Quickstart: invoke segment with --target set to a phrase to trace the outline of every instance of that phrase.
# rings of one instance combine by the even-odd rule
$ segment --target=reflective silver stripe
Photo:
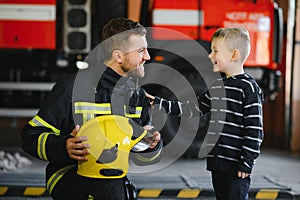
[[[45,126],[37,120],[35,116],[34,119],[33,117],[29,123],[34,123],[34,126]]]
[[[99,103],[81,102],[77,102],[74,104],[75,110],[75,114],[83,114],[83,119],[84,123],[94,118],[96,114],[107,115],[113,114],[112,113],[111,108],[111,104],[109,103]],[[140,106],[135,107],[135,112],[133,113],[126,113],[126,105],[124,105],[124,114],[126,117],[133,118],[139,118],[141,117],[142,109],[144,109]]]
[[[34,127],[38,126],[50,128],[54,133],[59,134],[60,134],[60,130],[51,125],[37,115],[29,121],[29,124]]]
[[[135,107],[135,113],[127,113],[126,111],[127,109],[125,108],[127,108],[125,104],[124,107],[124,114],[126,117],[133,118],[140,118],[141,116],[142,110],[143,108],[139,106]]]
[[[80,102],[76,102],[74,106],[75,106],[75,113],[81,113],[98,114],[111,114],[111,104],[109,103],[98,103]]]
[[[88,121],[94,118],[95,115],[93,114],[87,114],[87,119]]]
[[[83,123],[85,123],[94,118],[95,118],[95,115],[94,114],[84,113],[83,116]]]

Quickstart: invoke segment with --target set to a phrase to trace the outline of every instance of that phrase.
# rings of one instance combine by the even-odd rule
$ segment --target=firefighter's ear
[[[236,50],[233,50],[231,61],[235,62],[238,61],[239,57],[239,51],[235,49]]]
[[[120,64],[123,62],[123,56],[121,51],[119,50],[115,50],[112,52],[112,56],[115,61]]]

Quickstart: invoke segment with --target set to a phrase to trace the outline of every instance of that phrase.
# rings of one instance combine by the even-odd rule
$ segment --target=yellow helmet
[[[114,115],[105,115],[94,118],[83,125],[77,135],[78,136],[87,136],[88,140],[84,142],[90,144],[90,153],[88,156],[88,161],[79,161],[77,173],[82,176],[96,178],[120,178],[125,176],[128,172],[128,165],[129,153],[133,146],[137,144],[147,133],[147,131],[141,127],[137,125],[130,119],[122,116]],[[119,174],[108,175],[110,170],[119,170]]]

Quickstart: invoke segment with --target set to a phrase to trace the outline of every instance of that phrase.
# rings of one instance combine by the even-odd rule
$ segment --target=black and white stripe
[[[224,88],[226,96],[220,97],[212,96],[208,97],[211,102],[216,101],[226,101],[226,109],[222,108],[218,110],[214,109],[214,112],[225,112],[225,120],[216,120],[221,124],[223,124],[223,130],[219,133],[220,137],[217,143],[209,154],[208,161],[208,169],[215,169],[224,170],[233,168],[250,173],[255,162],[255,160],[258,156],[260,152],[260,147],[263,139],[262,104],[263,100],[262,93],[252,76],[245,74],[235,76],[214,82],[217,85],[224,85]],[[220,87],[214,86],[209,89],[211,90],[210,94],[220,94],[213,90],[220,89]],[[205,96],[201,98],[205,103],[207,98],[206,96]],[[230,161],[232,162],[222,162],[222,160]],[[211,121],[217,121],[212,118]]]

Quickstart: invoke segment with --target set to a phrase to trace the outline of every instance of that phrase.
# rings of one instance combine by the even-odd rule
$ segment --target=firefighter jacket
[[[103,115],[120,115],[130,118],[141,126],[147,125],[149,121],[148,109],[150,109],[149,101],[145,96],[145,91],[141,88],[136,88],[132,77],[122,77],[115,72],[110,68],[103,65],[98,67],[104,72],[99,74],[99,70],[95,68],[89,68],[83,71],[79,70],[76,76],[72,76],[64,81],[56,83],[47,99],[41,107],[37,115],[33,117],[23,129],[21,133],[23,142],[22,147],[26,152],[39,159],[44,160],[49,162],[46,170],[47,188],[50,194],[55,185],[64,174],[69,170],[77,166],[77,161],[71,159],[68,155],[66,149],[66,140],[72,136],[70,135],[76,124],[82,125],[90,119]],[[154,149],[148,149],[141,153],[134,153],[133,160],[136,163],[142,165],[155,162],[159,160],[162,144],[162,140]],[[113,93],[116,93],[115,103],[111,107]]]

